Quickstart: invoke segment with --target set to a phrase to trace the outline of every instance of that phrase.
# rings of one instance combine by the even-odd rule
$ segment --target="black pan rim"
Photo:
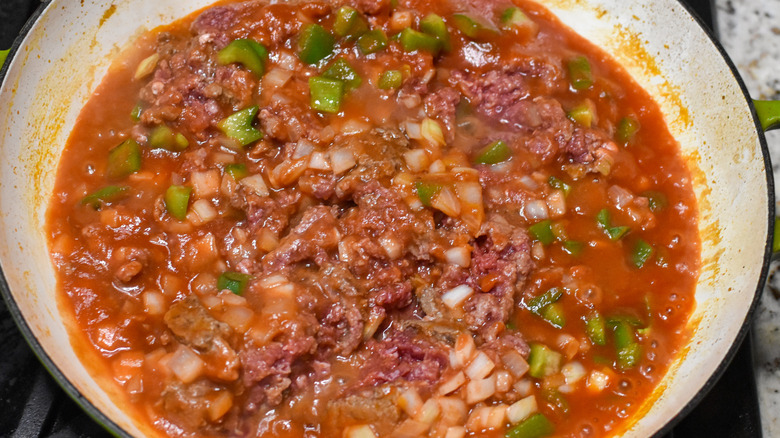
[[[772,252],[775,213],[774,208],[775,198],[772,166],[767,142],[759,121],[748,90],[735,65],[715,35],[689,6],[680,0],[676,1],[707,37],[726,63],[739,87],[752,114],[762,154],[767,188],[768,213],[767,218],[767,234],[762,266],[751,304],[741,325],[740,329],[720,363],[701,388],[675,415],[652,435],[659,438],[666,434],[696,407],[715,385],[730,364],[751,327],[752,319],[757,307],[768,276]],[[133,437],[106,415],[79,391],[61,371],[39,343],[17,306],[0,263],[0,293],[25,340],[44,367],[68,396],[84,410],[95,421],[116,437],[131,438]],[[0,86],[4,83],[7,72],[22,43],[52,0],[44,0],[25,24],[11,47],[6,61],[0,70]]]

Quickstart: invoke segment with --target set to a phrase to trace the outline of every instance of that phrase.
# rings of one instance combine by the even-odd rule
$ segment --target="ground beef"
[[[518,67],[505,67],[498,69],[492,69],[482,74],[474,74],[458,71],[452,73],[451,80],[469,99],[478,111],[496,121],[506,124],[518,125],[524,128],[524,123],[528,123],[527,106],[523,101],[530,95],[530,89],[526,82],[525,75]]]
[[[191,295],[186,298],[171,305],[164,318],[166,324],[177,339],[184,344],[203,351],[210,350],[216,338],[229,336],[230,332],[229,326],[214,319],[203,306],[195,295]]]
[[[321,122],[309,108],[299,101],[284,101],[276,99],[268,106],[260,110],[259,118],[265,134],[277,140],[285,142],[295,142],[303,138],[319,144],[321,140],[321,133],[324,127]]]
[[[342,237],[337,228],[336,218],[333,208],[324,206],[310,207],[305,211],[299,223],[292,229],[290,233],[281,240],[278,247],[264,258],[263,262],[266,272],[271,272],[289,267],[293,264],[306,260],[310,260],[324,264],[324,260],[329,256],[326,252],[334,250]]]
[[[417,336],[413,330],[407,330],[391,333],[380,341],[370,340],[366,347],[366,363],[361,369],[361,376],[358,386],[374,386],[386,383],[395,382],[400,380],[413,383],[419,383],[429,389],[440,379],[442,372],[448,365],[448,347],[442,343]]]
[[[445,87],[425,96],[424,101],[426,114],[430,117],[438,120],[445,129],[445,136],[450,143],[453,139],[455,134],[455,122],[456,108],[460,100],[461,95],[456,89]]]

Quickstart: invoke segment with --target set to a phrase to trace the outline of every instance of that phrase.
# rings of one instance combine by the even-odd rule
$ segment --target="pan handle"
[[[774,101],[754,100],[753,103],[763,130],[768,131],[780,128],[780,101]]]

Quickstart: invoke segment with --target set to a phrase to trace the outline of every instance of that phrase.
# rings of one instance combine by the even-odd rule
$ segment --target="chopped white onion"
[[[540,260],[544,258],[545,252],[544,246],[542,242],[538,241],[532,245],[531,252],[531,256],[536,260]]]
[[[214,295],[203,295],[200,299],[201,303],[207,308],[212,310],[218,308],[222,307],[222,300],[218,297]]]
[[[584,367],[579,361],[573,361],[566,364],[562,367],[561,372],[565,379],[567,385],[571,385],[577,382],[586,376],[587,373]]]
[[[398,398],[396,403],[409,417],[414,417],[422,406],[423,402],[419,394],[415,388],[409,388],[404,391],[401,394]]]
[[[466,285],[460,285],[451,289],[443,294],[441,299],[444,304],[448,307],[452,309],[459,307],[474,293],[474,290],[470,287]]]
[[[466,268],[470,266],[471,258],[471,251],[468,247],[464,246],[458,246],[448,249],[444,254],[445,258],[448,263],[460,266]]]
[[[376,438],[375,434],[369,425],[354,425],[346,428],[343,433],[344,438]]]
[[[438,393],[441,395],[446,395],[451,393],[459,389],[462,385],[466,383],[466,378],[465,374],[461,371],[460,371],[439,386]]]
[[[422,140],[421,125],[417,122],[407,121],[404,125],[407,136],[411,139],[418,140]]]
[[[515,383],[513,387],[516,393],[521,396],[527,396],[531,394],[534,389],[534,383],[529,379],[522,379]]]
[[[392,235],[392,233],[386,232],[379,239],[380,246],[384,249],[386,253],[391,260],[395,260],[399,258],[402,254],[403,247],[401,242]]]
[[[530,220],[543,220],[548,219],[549,215],[545,202],[541,200],[531,200],[525,204],[524,211],[525,217]]]
[[[510,373],[504,370],[495,372],[496,378],[496,391],[500,393],[508,392],[511,388],[513,381]]]
[[[535,397],[531,395],[520,400],[510,405],[507,411],[507,415],[508,419],[511,424],[516,424],[524,420],[534,413],[537,412],[538,408]]]
[[[279,66],[289,71],[297,71],[298,60],[296,56],[291,53],[287,51],[280,51],[278,57],[278,62]]]
[[[561,190],[555,190],[546,198],[546,202],[548,209],[550,217],[555,218],[563,216],[566,212],[566,204],[564,192]]]
[[[430,425],[411,419],[407,419],[394,430],[392,436],[395,438],[418,438],[427,435],[428,430],[430,429]]]
[[[233,395],[228,391],[219,391],[216,397],[213,397],[208,404],[207,410],[211,421],[217,421],[227,413],[233,405]]]
[[[263,278],[259,283],[260,287],[264,289],[274,289],[288,285],[290,282],[287,278],[280,274],[276,274]]]
[[[486,378],[469,381],[466,387],[466,401],[470,406],[484,400],[494,395],[496,390],[495,379],[495,375],[492,375]]]
[[[462,333],[457,336],[454,353],[451,357],[451,365],[455,368],[461,368],[470,362],[476,347],[473,338],[469,335],[465,333]]]
[[[442,146],[445,144],[445,140],[443,132],[440,124],[436,121],[430,118],[425,118],[421,124],[421,134],[424,139],[436,145]]]
[[[430,166],[428,170],[429,173],[443,173],[446,171],[446,167],[444,163],[440,160],[435,160]]]
[[[228,306],[222,316],[221,321],[227,323],[232,328],[241,333],[245,332],[250,326],[254,313],[252,310],[244,306]]]
[[[192,211],[196,213],[201,223],[205,223],[215,219],[218,217],[218,212],[210,201],[205,199],[199,199],[192,204]]]
[[[475,205],[482,205],[483,198],[482,193],[482,189],[481,185],[477,182],[471,183],[468,182],[464,183],[456,183],[456,189],[461,200],[465,203]]]
[[[263,177],[259,173],[254,175],[248,176],[240,180],[239,184],[245,187],[250,190],[257,195],[263,197],[267,197],[270,193]]]
[[[353,153],[350,149],[343,148],[330,151],[330,159],[333,172],[338,175],[354,167],[357,163]]]
[[[165,313],[167,308],[164,295],[160,292],[156,291],[147,291],[142,294],[142,297],[145,310],[147,314],[152,315],[161,315]]]
[[[443,187],[433,198],[431,201],[431,206],[437,209],[443,213],[451,217],[457,217],[461,212],[461,204],[457,197],[449,187]]]
[[[283,161],[272,170],[269,175],[269,181],[273,187],[277,187],[277,188],[289,185],[297,181],[299,177],[303,174],[308,167],[308,158],[304,157],[299,159],[288,159]]]
[[[188,347],[180,345],[168,362],[168,367],[179,380],[184,383],[190,383],[199,377],[203,372],[205,365],[198,355]]]
[[[438,418],[441,411],[438,401],[434,398],[430,398],[424,402],[418,411],[414,419],[421,423],[431,425]]]
[[[497,429],[503,427],[506,420],[507,405],[503,404],[495,406],[484,406],[474,409],[467,422],[466,427],[472,432],[479,432],[490,429]]]
[[[588,377],[586,385],[591,392],[600,392],[604,390],[608,386],[610,381],[610,377],[606,374],[599,371],[593,370]]]
[[[312,169],[328,171],[326,170],[332,170],[326,154],[322,152],[313,152],[310,157],[308,167]]]
[[[218,170],[212,170],[197,172],[193,172],[190,177],[191,183],[193,187],[195,196],[198,198],[208,198],[214,196],[218,193],[220,184],[220,174]]]
[[[466,421],[468,413],[468,408],[464,401],[458,396],[450,396],[448,397],[438,397],[438,402],[441,408],[440,424],[447,426],[452,425],[461,425]]]
[[[475,356],[465,370],[466,375],[472,380],[482,379],[488,375],[495,368],[495,364],[484,352],[480,351]]]
[[[272,90],[279,88],[285,85],[293,76],[293,72],[287,69],[283,68],[273,68],[265,74],[263,78],[263,84],[265,89]]]
[[[529,365],[525,359],[518,352],[514,351],[509,351],[501,356],[504,367],[513,374],[516,378],[520,378],[524,376],[529,369]]]
[[[536,190],[538,187],[538,183],[532,178],[528,175],[523,175],[519,180],[519,182],[525,186],[527,188],[531,190]]]
[[[399,31],[412,26],[413,16],[411,11],[405,10],[395,11],[392,15],[390,21],[390,26],[392,30]]]
[[[309,156],[311,155],[315,148],[315,145],[310,141],[306,139],[300,139],[297,144],[297,145],[293,154],[293,159],[298,159]]]
[[[351,135],[358,134],[366,132],[370,129],[370,125],[361,120],[357,119],[350,119],[343,124],[340,130],[342,134]]]
[[[607,192],[608,197],[611,203],[621,210],[629,204],[634,199],[634,195],[629,191],[617,185],[612,185]]]
[[[425,170],[428,166],[430,161],[427,152],[423,149],[413,149],[407,151],[403,153],[403,157],[409,169],[414,172],[421,172]]]
[[[153,73],[159,61],[159,54],[154,53],[141,61],[138,66],[135,72],[134,77],[135,80],[140,80]]]
[[[447,428],[444,438],[464,438],[467,433],[467,429],[462,426],[451,426]]]

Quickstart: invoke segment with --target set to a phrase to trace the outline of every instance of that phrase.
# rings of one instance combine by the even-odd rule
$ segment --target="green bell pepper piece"
[[[315,64],[329,56],[333,51],[335,44],[335,39],[333,35],[318,24],[309,24],[303,29],[298,40],[298,54],[300,59],[307,64]]]
[[[584,243],[577,241],[567,240],[563,242],[563,247],[564,251],[571,255],[576,257],[580,255],[584,248]]]
[[[616,139],[621,143],[625,144],[631,141],[639,130],[640,126],[639,122],[633,118],[629,117],[625,117],[619,121],[616,130]]]
[[[420,181],[415,183],[415,187],[418,197],[422,203],[426,206],[431,206],[432,198],[443,188],[442,184]]]
[[[568,111],[567,116],[569,119],[577,123],[582,126],[589,128],[592,126],[594,118],[593,110],[591,106],[587,104],[583,104],[578,106],[577,106]]]
[[[586,320],[586,332],[589,338],[593,344],[602,346],[606,345],[606,327],[605,322],[603,317],[597,313]]]
[[[598,212],[596,218],[598,223],[604,231],[612,241],[616,241],[622,238],[630,231],[630,227],[626,226],[612,226],[611,221],[611,216],[608,210],[605,208]]]
[[[181,221],[185,219],[187,212],[192,189],[191,187],[178,185],[171,185],[166,191],[164,198],[165,205],[168,212],[171,216]]]
[[[548,180],[548,184],[553,188],[558,190],[562,190],[565,196],[568,196],[571,190],[571,186],[562,180],[554,176],[550,176]]]
[[[426,51],[436,55],[439,53],[442,48],[442,42],[437,37],[421,32],[409,28],[405,28],[398,36],[399,41],[403,49],[408,52],[421,51]]]
[[[473,162],[476,164],[489,164],[491,165],[503,162],[509,159],[512,155],[512,151],[503,140],[498,140],[489,144],[480,150]]]
[[[149,145],[154,148],[159,148],[171,151],[180,151],[185,149],[188,147],[189,143],[186,137],[180,133],[176,133],[166,125],[162,124],[155,127],[149,137]]]
[[[512,26],[521,27],[526,24],[532,21],[520,8],[516,7],[510,7],[504,11],[501,15],[500,19],[503,25],[508,28]]]
[[[483,26],[470,16],[463,14],[455,14],[451,17],[456,28],[458,28],[463,34],[472,39],[477,37],[479,33]]]
[[[362,78],[357,73],[344,58],[340,58],[329,67],[322,75],[324,78],[335,79],[343,81],[345,86],[345,92],[356,88],[360,86],[362,82]]]
[[[143,109],[141,105],[137,104],[132,110],[130,116],[132,121],[137,122],[140,120],[140,117]]]
[[[251,125],[256,117],[259,110],[258,106],[253,106],[237,112],[229,116],[218,123],[219,129],[228,137],[238,142],[241,146],[245,146],[263,138],[263,133]]]
[[[638,268],[642,268],[653,254],[654,250],[652,246],[645,241],[640,238],[636,243],[633,250],[631,255],[631,259],[634,265]]]
[[[342,80],[332,79],[319,76],[309,78],[310,98],[310,106],[315,110],[332,113],[337,113],[339,112],[344,92],[345,84]]]
[[[560,371],[563,359],[563,355],[550,349],[544,345],[536,343],[532,343],[530,346],[530,352],[528,361],[529,365],[529,375],[540,379],[556,373]]]
[[[649,208],[654,212],[658,212],[662,210],[668,206],[668,200],[665,194],[661,192],[657,191],[647,191],[641,194],[648,199],[649,203]]]
[[[375,29],[362,34],[357,41],[357,46],[364,55],[375,53],[387,47],[388,43],[388,39],[384,32],[380,29]]]
[[[3,65],[10,51],[11,50],[0,50],[0,67],[1,69]]]
[[[226,289],[237,295],[242,295],[248,283],[253,277],[247,274],[236,272],[223,272],[218,279],[217,287],[220,291]]]
[[[552,303],[542,308],[540,314],[541,317],[555,327],[560,329],[566,325],[566,319],[562,307],[557,303]]]
[[[336,17],[333,26],[334,33],[340,37],[345,37],[348,39],[353,39],[358,37],[369,30],[368,25],[364,17],[354,8],[347,6],[342,6],[336,13]]]
[[[89,206],[96,210],[101,208],[105,204],[109,204],[117,201],[125,197],[130,187],[112,185],[101,188],[81,199],[81,204]]]
[[[561,289],[555,287],[548,290],[542,294],[530,300],[526,305],[529,310],[533,313],[541,316],[542,309],[558,301],[562,297],[562,293]]]
[[[438,14],[431,13],[424,17],[420,22],[420,30],[427,34],[435,37],[440,43],[441,48],[446,52],[451,51],[451,45],[449,32],[443,19]]]
[[[529,227],[528,231],[529,231],[534,239],[539,241],[546,246],[554,242],[555,238],[554,234],[552,230],[552,224],[550,220],[544,220],[533,225]]]
[[[268,55],[267,49],[261,44],[255,41],[247,39],[238,39],[233,41],[217,53],[217,60],[220,65],[225,65],[237,63],[242,65],[258,77],[262,77],[265,71],[264,61]]]
[[[120,179],[138,171],[141,166],[141,151],[140,147],[136,141],[132,139],[128,139],[109,151],[106,172],[107,176],[112,179]]]
[[[590,64],[587,58],[583,56],[579,56],[570,60],[567,65],[570,78],[570,83],[575,90],[584,90],[590,88],[593,84],[593,78]]]
[[[248,170],[245,164],[241,163],[232,163],[226,165],[224,169],[227,174],[234,178],[234,180],[238,181],[248,176],[249,174]]]
[[[536,413],[531,416],[517,425],[509,429],[505,434],[505,438],[542,438],[554,434],[554,426],[542,413]]]
[[[380,77],[377,84],[378,88],[383,89],[393,89],[398,88],[401,86],[403,79],[401,71],[397,70],[388,70],[383,73]]]

